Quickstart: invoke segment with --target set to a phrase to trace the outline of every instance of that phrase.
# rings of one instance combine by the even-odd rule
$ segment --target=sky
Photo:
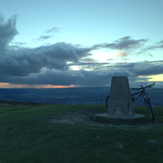
[[[162,33],[163,22],[162,18],[163,12],[162,8],[163,4],[163,0],[34,0],[0,0],[1,7],[0,10],[0,88],[60,88],[83,87],[101,87],[103,86],[110,87],[112,76],[127,76],[129,81],[130,87],[138,87],[141,85],[145,86],[155,82],[155,88],[163,88],[163,31]]]

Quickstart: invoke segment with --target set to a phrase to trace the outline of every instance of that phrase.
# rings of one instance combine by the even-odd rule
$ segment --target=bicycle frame
[[[143,95],[144,96],[144,95],[149,95],[144,90],[143,91],[141,91],[131,94],[132,100],[134,102],[135,101],[141,96]],[[133,96],[137,95],[136,97]],[[137,95],[138,94],[138,95]]]
[[[139,97],[143,95],[143,96],[148,96],[149,98],[149,94],[147,94],[145,89],[149,87],[150,88],[152,88],[150,87],[156,83],[154,83],[148,86],[144,87],[141,85],[141,88],[132,88],[132,90],[136,90],[139,91],[137,90],[144,89],[140,91],[135,93],[131,94],[132,100],[133,102],[139,98]],[[138,95],[135,97],[133,96]],[[144,97],[144,98],[145,98],[146,97]]]

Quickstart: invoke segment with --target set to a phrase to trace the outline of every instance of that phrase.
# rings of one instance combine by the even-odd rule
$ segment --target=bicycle
[[[152,119],[154,122],[155,118],[153,113],[153,109],[151,101],[149,94],[146,93],[146,88],[151,88],[152,85],[156,85],[155,84],[154,82],[153,84],[149,85],[145,87],[144,88],[141,84],[141,88],[132,88],[132,90],[138,91],[140,92],[138,92],[131,94],[131,96],[132,102],[136,101],[139,97],[143,95],[145,104],[147,108],[147,109],[150,113]],[[108,95],[108,97],[106,99],[106,105],[108,108],[108,102],[107,104],[110,95]],[[137,95],[136,97],[134,96]],[[140,89],[141,91],[139,91]]]

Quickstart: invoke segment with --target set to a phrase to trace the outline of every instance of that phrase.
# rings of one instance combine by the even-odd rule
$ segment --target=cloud
[[[141,54],[143,52],[150,51],[148,50],[161,49],[163,48],[163,40],[162,40],[158,42],[153,45],[151,45],[143,49],[141,50],[143,51],[138,52]],[[150,56],[152,55],[150,54],[149,54]]]
[[[113,65],[104,70],[99,69],[97,70],[88,71],[82,70],[77,71],[71,70],[64,71],[60,70],[53,70],[55,69],[42,71],[39,73],[32,73],[27,76],[8,76],[4,75],[2,76],[0,75],[1,82],[12,83],[27,84],[31,85],[36,84],[34,85],[40,84],[61,85],[69,85],[73,84],[75,86],[85,86],[89,87],[96,86],[110,86],[110,84],[112,76],[128,76],[131,85],[137,83],[140,85],[145,81],[145,84],[148,84],[148,77],[140,78],[140,76],[145,76],[152,75],[163,74],[163,64],[156,64],[152,62],[147,63],[147,61],[143,61],[145,62],[130,63],[124,62],[126,63],[116,63]],[[142,69],[143,65],[143,64],[147,64],[146,68]],[[140,82],[141,80],[141,84],[138,83]]]
[[[97,70],[106,70],[109,68],[107,67],[111,67],[113,66],[108,64],[110,63],[106,62],[101,62],[103,63],[99,62],[101,63],[97,62],[93,62],[87,61],[89,62],[85,62],[81,61],[83,62],[73,63],[68,64],[71,68],[71,66],[74,67],[72,66],[77,66],[79,70],[88,70],[88,69],[92,71]]]
[[[48,35],[45,35],[47,36],[41,36],[37,39],[40,40],[46,40],[50,38],[51,38],[55,37],[51,35],[52,36]]]
[[[156,48],[163,48],[163,40],[162,40],[156,44],[158,45],[156,46],[154,47]]]
[[[72,76],[84,77],[83,73],[82,73],[78,71],[69,71],[68,70],[67,75]]]
[[[40,36],[38,38],[34,39],[31,40],[37,42],[40,41],[44,41],[50,39],[54,37],[54,35],[44,35]]]
[[[130,36],[126,36],[126,37],[121,38],[112,43],[108,43],[100,44],[93,45],[93,48],[106,48],[118,50],[126,50],[135,48],[140,47],[145,44],[148,40],[149,39],[141,39],[137,40],[131,39],[131,37]]]
[[[115,43],[109,44],[106,45],[106,46],[111,48],[114,49],[124,50],[127,49],[139,47],[143,45],[149,40],[145,39],[141,39],[137,40],[131,39],[131,38],[130,36],[126,36],[126,37],[121,38],[115,41]]]
[[[162,40],[157,43],[158,44],[163,44],[163,40]]]
[[[2,16],[0,16],[0,55],[1,55],[5,53],[7,48],[8,48],[9,44],[14,37],[15,36],[19,33],[18,32],[16,28],[16,16],[11,17],[13,18],[8,19],[8,20],[6,23]]]
[[[75,86],[73,84],[65,86],[63,85],[56,85],[44,84],[38,85],[40,84],[27,85],[29,84],[16,84],[4,83],[0,83],[0,87],[5,88],[72,88]]]
[[[70,85],[72,84],[76,86],[86,86],[90,87],[95,86],[110,86],[110,84],[112,76],[128,76],[130,83],[134,84],[141,79],[141,81],[148,82],[148,78],[141,78],[138,76],[143,75],[147,75],[154,74],[155,70],[161,67],[154,67],[149,70],[148,68],[143,70],[137,69],[134,66],[134,64],[131,64],[127,65],[127,63],[125,64],[117,64],[116,63],[114,67],[111,67],[107,70],[86,71],[82,70],[78,71],[67,70],[69,71],[54,70],[50,70],[48,73],[44,73],[30,74],[29,76],[23,77],[23,78],[19,76],[6,78],[4,82],[10,83],[29,84],[29,85],[38,84],[62,85]],[[4,78],[1,79],[4,80]]]
[[[144,62],[138,62],[134,64],[133,68],[136,70],[143,70],[148,69],[148,71],[151,67],[152,69],[152,67],[151,63],[147,61],[142,61]]]
[[[100,48],[111,49],[120,51],[115,55],[119,56],[124,57],[134,52],[131,51],[134,49],[134,51],[141,48],[147,41],[148,43],[148,39],[139,39],[137,40],[133,39],[132,40],[130,36],[126,36],[124,37],[114,41],[113,43],[105,43],[93,45],[92,48],[93,49],[95,50]]]
[[[64,71],[69,69],[67,62],[79,62],[79,59],[91,54],[89,49],[81,48],[74,47],[73,45],[62,42],[63,43],[58,43],[51,45],[47,46],[43,46],[31,49],[25,48],[19,49],[13,50],[15,49],[9,50],[8,49],[8,53],[9,54],[0,56],[0,73],[13,76],[27,76],[31,74],[32,73],[40,73],[42,68],[63,70]]]
[[[53,33],[56,32],[54,33],[59,32],[60,28],[56,27],[54,27],[50,29],[45,31],[47,33]]]
[[[17,49],[20,48],[23,48],[24,44],[25,45],[27,44],[24,42],[11,42],[9,47],[12,48],[16,49],[15,48]]]
[[[59,32],[60,28],[56,27],[54,27],[50,29],[45,31],[45,33],[49,34],[47,35],[42,35],[35,39],[32,39],[32,41],[37,41],[35,42],[47,40],[54,37],[54,35],[49,35],[50,33],[54,33]]]
[[[161,44],[156,48],[163,48],[163,43]]]
[[[146,76],[150,75],[154,75],[163,74],[163,64],[154,64],[151,62],[145,61],[143,62],[135,63],[133,68],[132,71],[135,75],[139,76],[142,75]]]
[[[85,61],[83,62],[89,62],[98,63],[95,59],[91,58],[87,58],[89,57],[85,58],[84,58],[79,61],[83,61],[81,62]]]
[[[0,48],[1,46],[0,53],[0,75],[4,77],[4,79],[8,79],[13,76],[16,77],[16,76],[23,77],[29,76],[32,74],[36,74],[40,73],[43,69],[51,70],[55,69],[56,70],[60,70],[65,71],[69,69],[68,62],[72,62],[77,63],[81,59],[88,56],[92,55],[91,52],[92,48],[85,48],[62,42],[46,46],[42,46],[35,48],[18,48],[16,49],[11,46],[9,48],[9,44],[14,37],[18,32],[15,26],[16,26],[16,17],[10,18],[6,24],[4,20],[1,16],[0,23]],[[45,36],[47,37],[41,37],[44,39],[48,39],[49,37]],[[52,27],[51,31],[55,29],[53,28]],[[1,55],[4,54],[6,55]]]
[[[41,46],[34,48],[28,48],[20,47],[22,45],[18,43],[17,47],[10,46],[10,44],[13,39],[18,33],[16,26],[16,17],[13,17],[6,22],[0,16],[0,82],[5,83],[35,85],[39,84],[62,85],[67,85],[94,86],[109,86],[112,76],[116,76],[118,75],[122,76],[124,75],[129,77],[131,82],[138,81],[140,74],[145,76],[150,75],[163,74],[163,61],[159,61],[147,62],[147,61],[131,63],[124,62],[120,63],[107,62],[99,63],[94,59],[90,57],[92,55],[92,51],[97,50],[100,48],[105,48],[117,50],[119,51],[118,56],[125,56],[128,54],[128,50],[131,49],[140,47],[148,41],[145,39],[141,39],[135,40],[128,36],[121,38],[117,40],[112,43],[97,44],[90,47],[83,47],[80,45],[73,45],[69,43],[61,42],[45,46]],[[79,71],[75,71],[70,69],[71,66],[79,66]],[[46,35],[39,39],[49,39],[51,35]],[[54,32],[55,28],[53,28],[46,32]],[[157,45],[162,47],[162,41]],[[90,71],[86,71],[87,68]],[[147,77],[145,80],[148,81]]]
[[[119,52],[117,53],[116,54],[116,55],[122,57],[127,56],[127,53],[125,52]]]
[[[136,77],[143,75],[144,76],[154,75],[163,74],[163,63],[162,59],[161,61],[157,60],[159,61],[145,61],[130,63],[124,62],[126,63],[118,63],[113,67],[116,69],[122,70],[123,68],[123,71],[126,71],[130,73],[130,75],[132,75]]]
[[[163,60],[158,60],[156,61],[149,61],[152,63],[163,63]]]
[[[111,75],[106,75],[110,73],[108,72],[103,72],[102,74],[100,70],[100,72],[90,71],[74,71],[70,70],[68,71],[54,70],[47,73],[40,73],[33,75],[32,74],[23,78],[19,76],[6,78],[7,79],[2,78],[1,82],[10,83],[28,84],[30,85],[37,84],[41,84],[60,85],[71,85],[71,84],[79,86],[101,86],[108,85],[109,81],[108,80]]]

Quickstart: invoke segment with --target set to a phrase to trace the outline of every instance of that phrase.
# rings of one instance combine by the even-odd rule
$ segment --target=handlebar
[[[141,84],[141,88],[132,88],[132,90],[138,90],[136,91],[147,88],[149,87],[150,89],[152,85],[155,85],[155,82],[152,83],[154,84],[149,85],[145,87],[144,88]]]

